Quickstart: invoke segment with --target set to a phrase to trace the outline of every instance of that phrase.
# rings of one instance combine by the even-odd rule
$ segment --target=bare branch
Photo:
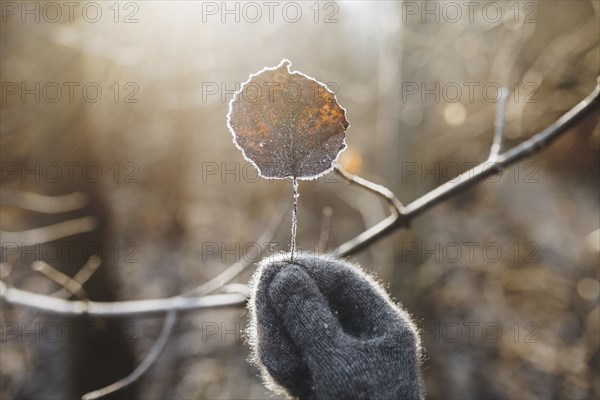
[[[492,162],[487,161],[462,174],[452,182],[447,182],[404,207],[394,206],[393,193],[386,188],[357,177],[350,176],[348,180],[383,197],[400,212],[391,215],[376,225],[340,246],[332,255],[345,256],[356,253],[398,228],[405,226],[415,217],[448,198],[482,181],[495,173],[500,169],[512,164],[540,151],[589,115],[600,105],[600,83],[592,93],[546,129],[511,149],[501,154]],[[179,296],[163,299],[113,302],[69,301],[8,287],[0,280],[0,298],[11,304],[26,306],[43,312],[65,315],[89,315],[111,317],[139,316],[165,313],[170,310],[185,311],[217,307],[239,306],[246,302],[246,295],[242,293],[233,293],[195,297]],[[240,267],[235,267],[231,275],[235,276]],[[227,282],[219,280],[218,288]]]
[[[87,294],[80,283],[52,267],[44,261],[38,260],[31,264],[31,269],[41,273],[49,279],[63,287],[64,288],[53,294],[54,297],[61,297],[59,298],[70,297],[72,294],[81,300],[87,300]]]
[[[253,262],[245,259],[242,259],[233,264],[224,271],[215,277],[192,290],[183,294],[183,296],[194,296],[205,295],[214,292],[233,279],[253,264]],[[261,235],[258,240],[259,244],[271,242],[282,223],[289,207],[289,200],[285,201],[281,201],[278,209]],[[263,246],[258,246],[261,250],[257,258],[260,258],[266,250]]]
[[[482,181],[486,178],[494,174],[499,170],[515,163],[540,151],[589,115],[600,105],[600,82],[586,98],[541,132],[511,149],[499,155],[495,161],[487,161],[462,174],[456,179],[451,182],[447,182],[426,194],[404,207],[403,213],[399,216],[390,216],[371,228],[343,244],[331,254],[339,257],[355,254],[396,229],[406,226],[414,218],[435,205],[456,194]]]
[[[0,204],[3,206],[10,206],[17,207],[22,209],[41,213],[52,214],[67,212],[83,208],[89,201],[88,196],[83,192],[75,192],[63,195],[53,196],[42,195],[35,193],[2,189],[0,192]]]
[[[176,311],[172,309],[168,311],[162,326],[161,332],[150,351],[139,366],[128,376],[106,387],[86,394],[82,396],[82,400],[95,400],[127,387],[139,380],[151,367],[157,360],[167,343],[173,330],[176,320]],[[222,288],[224,284],[230,281],[250,266],[252,262],[245,260],[240,260],[212,279],[196,288],[188,292],[181,295],[180,297],[203,296]],[[282,201],[277,212],[273,216],[270,222],[258,241],[259,243],[270,242],[280,227],[290,202]],[[243,296],[242,304],[249,295],[246,285],[238,285],[242,288],[230,284],[229,292]],[[261,247],[260,257],[264,252],[265,248]]]
[[[23,231],[14,232],[0,231],[0,235],[2,238],[2,247],[25,246],[31,246],[49,242],[83,233],[89,232],[95,229],[97,225],[97,220],[93,217],[87,216],[69,220],[46,226]]]
[[[189,311],[209,308],[238,306],[246,303],[246,295],[239,293],[223,294],[193,297],[176,296],[168,298],[145,300],[106,302],[82,301],[72,301],[34,293],[11,287],[7,287],[4,282],[0,281],[0,297],[9,304],[18,305],[26,307],[50,314],[69,316],[91,315],[99,317],[123,317],[157,315],[163,314],[173,309],[179,311]]]
[[[167,312],[160,334],[153,345],[150,351],[139,366],[134,369],[131,374],[120,380],[105,387],[83,395],[81,400],[95,400],[125,388],[136,382],[139,379],[150,369],[164,349],[175,325],[177,317],[177,313],[173,308]]]
[[[392,214],[398,216],[404,213],[404,207],[394,193],[386,187],[382,185],[376,184],[363,178],[351,174],[345,170],[338,164],[336,164],[335,169],[336,173],[337,173],[351,184],[356,185],[384,199],[389,205]]]
[[[385,236],[392,231],[402,226],[400,223],[406,223],[403,215],[395,216],[397,215],[390,215],[385,219],[379,222],[379,223],[363,232],[354,238],[346,242],[333,251],[331,255],[335,257],[342,257],[354,254],[362,250],[381,238]]]
[[[102,264],[100,257],[96,255],[90,257],[84,265],[75,275],[72,279],[78,284],[79,284],[83,291],[83,286],[91,277]],[[52,294],[52,296],[63,297],[63,289]]]

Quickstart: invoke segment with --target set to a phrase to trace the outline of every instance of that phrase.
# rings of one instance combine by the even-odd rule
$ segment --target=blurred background
[[[600,71],[598,1],[483,1],[467,7],[463,2],[332,1],[328,2],[233,2],[155,1],[59,3],[2,0],[0,29],[2,206],[1,210],[2,250],[0,276],[5,283],[37,293],[54,294],[62,288],[45,275],[92,273],[100,255],[102,263],[84,284],[86,297],[101,301],[144,299],[172,296],[201,284],[238,260],[254,261],[257,246],[267,252],[284,251],[290,240],[290,209],[270,243],[255,243],[277,210],[292,196],[290,182],[261,180],[235,147],[225,122],[229,100],[248,75],[288,57],[293,67],[329,85],[348,114],[347,148],[340,161],[349,171],[387,186],[406,204],[485,159],[489,153],[500,86],[510,87],[506,116],[507,149],[549,125],[593,90]],[[600,397],[599,170],[600,133],[597,114],[581,123],[545,151],[416,218],[409,230],[398,231],[351,258],[376,275],[419,324],[425,354],[423,372],[428,398],[438,399],[587,399]],[[4,399],[73,399],[125,376],[144,358],[160,329],[162,318],[110,319],[68,319],[1,304],[0,397]],[[249,349],[241,333],[249,318],[244,307],[233,308],[189,312],[180,318],[163,356],[141,381],[114,398],[165,399],[272,399],[247,359]],[[307,251],[337,246],[386,217],[386,204],[333,175],[300,184],[298,245]],[[247,283],[251,269],[235,281]]]

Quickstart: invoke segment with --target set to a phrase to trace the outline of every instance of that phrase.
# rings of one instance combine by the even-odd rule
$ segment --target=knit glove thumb
[[[266,385],[274,391],[302,399],[420,399],[422,393],[419,374],[420,346],[416,329],[405,311],[393,304],[381,286],[358,268],[342,260],[313,256],[297,256],[293,262],[289,261],[289,255],[282,255],[279,259],[263,261],[253,279],[253,291],[249,305],[252,320],[249,331],[253,361],[260,368]]]

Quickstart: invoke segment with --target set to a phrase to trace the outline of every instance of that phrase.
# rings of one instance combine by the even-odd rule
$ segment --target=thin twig
[[[160,334],[153,345],[150,351],[144,359],[133,372],[124,378],[105,387],[85,394],[82,396],[82,400],[95,400],[125,388],[131,385],[144,375],[152,366],[154,364],[165,347],[169,337],[172,332],[176,322],[177,316],[177,311],[172,309],[167,312]]]
[[[280,202],[277,211],[273,215],[266,228],[261,235],[258,240],[260,252],[256,260],[250,260],[243,258],[227,268],[227,269],[218,275],[194,289],[184,293],[183,296],[199,296],[208,294],[214,292],[233,279],[248,268],[262,256],[267,248],[262,246],[271,242],[280,228],[290,204],[289,200]]]
[[[340,257],[357,253],[396,229],[407,225],[413,218],[450,197],[482,181],[495,173],[500,169],[513,164],[540,151],[589,115],[600,105],[600,84],[597,84],[592,93],[548,127],[534,136],[511,149],[501,154],[492,162],[487,161],[462,174],[455,180],[445,183],[429,192],[406,206],[400,216],[392,215],[340,246],[331,255]]]
[[[81,400],[92,400],[100,398],[130,386],[138,380],[150,369],[164,349],[173,330],[176,320],[177,312],[175,308],[167,309],[167,315],[163,322],[160,335],[154,343],[150,351],[139,365],[132,373],[116,382],[105,387],[83,395]],[[198,287],[180,296],[181,297],[200,297],[217,290],[230,281],[250,266],[252,262],[248,260],[240,260],[212,279]],[[64,283],[63,287],[73,294],[77,294],[83,282],[87,281],[99,264],[99,258],[97,263],[93,263],[92,257],[76,275],[73,279],[53,269],[57,273],[63,276],[56,279],[56,274],[46,274],[53,280]],[[259,244],[271,242],[281,224],[290,202],[282,201],[277,212],[273,216],[267,227],[258,240]],[[234,293],[236,302],[231,305],[243,304],[248,296],[246,291],[239,288]],[[10,290],[13,295],[20,294],[13,289],[7,289],[1,281],[0,292],[4,293],[5,290]],[[89,312],[90,302],[85,302],[85,306]],[[260,257],[264,254],[265,248],[261,247]],[[73,284],[78,286],[74,288]]]
[[[151,367],[157,360],[171,335],[176,319],[176,310],[169,310],[167,316],[163,322],[161,333],[154,343],[152,348],[139,366],[128,376],[104,388],[85,394],[81,400],[92,400],[100,398],[119,390],[126,388],[141,378]],[[222,273],[198,287],[182,295],[182,297],[200,296],[204,296],[221,288],[225,283],[230,281],[252,264],[249,260],[240,260],[228,268]],[[259,238],[259,243],[270,242],[281,224],[285,211],[290,204],[282,201],[279,210],[271,220],[267,228]],[[245,297],[249,294],[246,293],[240,293]],[[261,246],[261,256],[264,250]],[[242,290],[238,290],[238,295]]]
[[[91,216],[86,216],[65,221],[50,225],[17,232],[0,231],[0,235],[2,238],[2,247],[19,247],[32,246],[50,242],[60,239],[79,234],[89,232],[95,229],[97,225],[97,219]]]
[[[31,269],[42,274],[62,287],[62,289],[52,295],[59,298],[74,296],[81,300],[88,300],[87,294],[80,283],[71,278],[65,274],[57,270],[45,262],[40,260],[38,260],[31,264]]]
[[[372,193],[385,200],[389,205],[392,215],[398,216],[404,213],[404,207],[400,201],[393,192],[386,187],[372,182],[366,179],[352,174],[345,170],[339,164],[335,164],[335,172],[350,183],[356,185],[365,190]]]
[[[124,317],[158,315],[163,314],[172,309],[182,312],[210,308],[238,306],[246,302],[246,296],[240,293],[222,294],[193,297],[174,296],[169,298],[107,302],[101,302],[60,299],[7,286],[4,282],[0,281],[0,297],[9,304],[22,306],[50,314],[69,316],[78,316],[89,315],[99,317]]]
[[[75,275],[72,280],[79,284],[82,289],[83,286],[91,277],[102,264],[100,257],[96,255],[92,255],[84,265]],[[64,297],[65,293],[64,288],[50,295],[57,297]]]
[[[73,278],[68,276],[41,260],[36,261],[31,265],[31,269],[41,273],[51,280],[63,287],[63,288],[51,294],[52,297],[63,298],[67,298],[71,296],[75,296],[80,300],[88,300],[87,292],[82,288],[85,283],[97,269],[102,264],[99,256],[91,256],[81,269],[76,274]]]
[[[495,161],[502,150],[505,132],[505,123],[506,105],[509,93],[509,89],[507,87],[503,87],[500,94],[500,98],[498,102],[495,121],[494,128],[495,128],[493,142],[490,150],[490,154],[487,161]]]
[[[402,208],[399,216],[391,215],[376,225],[340,246],[332,255],[338,256],[347,256],[358,252],[396,229],[406,225],[415,217],[448,198],[480,182],[497,172],[499,168],[503,168],[540,151],[589,115],[600,105],[600,85],[597,85],[591,94],[544,130],[511,149],[499,155],[494,162],[485,162],[462,174],[452,182],[448,182],[442,185]],[[182,311],[216,307],[224,307],[246,304],[246,295],[238,293],[193,297],[177,296],[165,299],[130,301],[104,303],[96,302],[68,301],[8,287],[0,280],[0,298],[9,303],[28,307],[44,312],[65,315],[85,315],[123,317],[134,315],[148,315],[165,313],[172,309]]]
[[[0,205],[5,206],[11,206],[26,210],[42,213],[50,214],[63,213],[80,209],[87,205],[89,200],[87,195],[83,192],[75,192],[63,195],[53,196],[42,195],[35,193],[2,189],[0,192]]]

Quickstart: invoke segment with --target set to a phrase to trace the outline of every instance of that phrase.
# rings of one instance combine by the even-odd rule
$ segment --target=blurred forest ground
[[[83,173],[55,181],[3,174],[2,188],[56,195],[83,189],[93,201],[78,213],[47,215],[2,206],[2,231],[24,230],[84,215],[94,215],[100,224],[95,231],[67,239],[78,244],[74,258],[64,253],[48,262],[72,277],[85,261],[82,249],[91,242],[102,246],[103,265],[86,286],[92,300],[143,299],[175,295],[204,282],[241,257],[254,254],[248,245],[258,238],[281,201],[292,196],[289,182],[259,180],[232,143],[224,120],[233,89],[252,73],[288,57],[295,68],[331,85],[350,120],[344,164],[352,172],[388,186],[406,204],[451,177],[457,169],[483,161],[489,153],[496,107],[494,87],[506,84],[514,88],[507,109],[507,148],[546,127],[591,91],[600,72],[598,1],[480,2],[500,7],[504,15],[497,22],[476,8],[472,22],[465,14],[455,22],[439,2],[438,18],[412,14],[411,3],[421,12],[424,2],[337,2],[332,9],[322,2],[317,23],[309,3],[299,3],[304,17],[292,24],[276,13],[272,24],[264,15],[257,23],[206,12],[206,2],[137,2],[132,9],[123,8],[116,23],[109,3],[101,2],[104,18],[93,24],[80,17],[69,23],[66,13],[58,24],[3,15],[0,41],[2,82],[24,82],[31,87],[49,82],[95,83],[104,90],[99,102],[87,102],[78,90],[72,103],[64,95],[57,103],[11,95],[1,101],[1,163],[98,163],[102,176],[96,183]],[[600,397],[599,218],[599,168],[600,133],[596,117],[576,127],[544,153],[507,171],[500,180],[479,185],[416,219],[410,230],[397,232],[352,258],[374,272],[420,323],[426,358],[423,368],[428,398],[596,398]],[[107,333],[99,344],[84,340],[50,342],[14,335],[0,344],[1,398],[71,398],[122,377],[143,358],[160,328],[160,318],[142,318],[129,321],[97,321]],[[247,322],[245,309],[198,311],[182,316],[171,341],[154,369],[123,397],[147,399],[206,399],[270,398],[253,368],[245,360],[249,351],[238,332]],[[385,206],[371,196],[331,176],[300,185],[299,246],[313,249],[321,234],[325,207],[333,209],[328,241],[340,244],[385,216]],[[34,292],[52,293],[59,287],[28,268],[34,256],[3,256],[3,279]],[[3,324],[65,323],[62,319],[2,305]],[[123,339],[123,328],[130,322],[138,328],[133,343]],[[289,241],[288,218],[274,239],[283,245]],[[333,9],[338,22],[322,22]],[[136,23],[121,23],[133,10]],[[476,84],[473,98],[468,97],[468,85]],[[458,101],[451,89],[462,88]],[[66,240],[55,242],[64,250]],[[249,272],[237,281],[247,282]]]

